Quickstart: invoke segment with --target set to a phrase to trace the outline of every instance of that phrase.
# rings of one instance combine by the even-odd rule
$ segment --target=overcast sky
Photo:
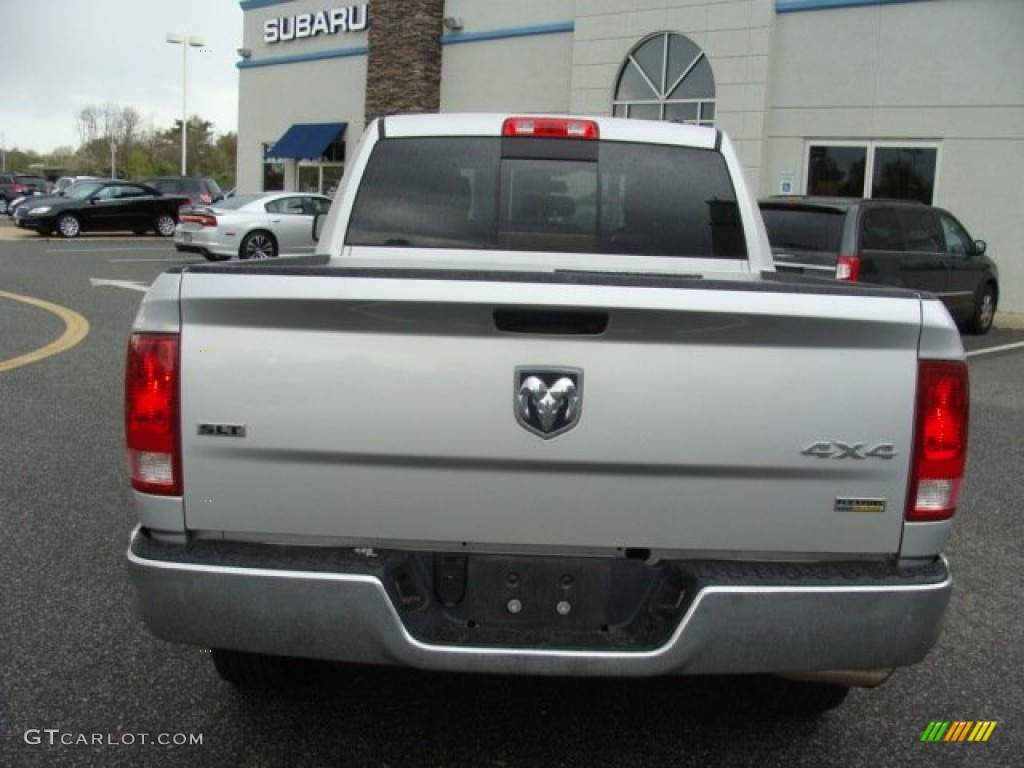
[[[48,153],[60,145],[78,147],[77,115],[84,107],[111,104],[135,107],[147,129],[151,123],[161,130],[171,127],[182,111],[182,46],[166,43],[166,32],[176,32],[204,37],[205,47],[187,49],[188,113],[213,122],[215,134],[237,131],[238,91],[237,49],[242,47],[242,14],[238,0],[0,0],[0,139],[6,149],[22,149]]]

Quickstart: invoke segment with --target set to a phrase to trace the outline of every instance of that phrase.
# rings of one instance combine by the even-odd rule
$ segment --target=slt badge
[[[514,386],[514,402],[517,421],[526,429],[544,439],[550,439],[571,429],[579,423],[582,407],[583,383],[583,370],[574,368],[517,367],[515,371]]]

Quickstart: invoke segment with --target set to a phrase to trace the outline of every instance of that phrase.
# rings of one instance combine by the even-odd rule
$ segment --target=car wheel
[[[213,649],[212,654],[214,666],[220,678],[240,688],[257,688],[266,687],[284,682],[288,679],[288,669],[287,660],[281,657],[222,649]]]
[[[173,217],[167,214],[160,214],[156,220],[156,231],[159,236],[166,237],[172,237],[175,232],[176,222]]]
[[[255,231],[248,234],[242,242],[239,255],[241,259],[265,259],[278,257],[278,247],[276,241],[272,235],[265,231]]]
[[[849,692],[849,686],[837,684],[775,678],[769,678],[764,681],[764,686],[762,690],[764,703],[774,714],[788,716],[815,716],[836,708],[843,703]]]
[[[80,222],[73,214],[62,214],[57,221],[57,230],[62,237],[69,238],[73,238],[78,236],[81,231]]]
[[[971,334],[985,334],[992,328],[997,302],[996,290],[992,283],[987,283],[978,290],[975,299],[974,311],[966,327]]]

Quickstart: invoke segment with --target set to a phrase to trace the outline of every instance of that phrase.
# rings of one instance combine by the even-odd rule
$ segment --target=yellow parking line
[[[0,372],[12,370],[41,360],[47,357],[66,351],[79,343],[87,336],[90,326],[85,317],[65,307],[32,297],[0,291],[0,299],[7,299],[24,303],[52,313],[61,318],[65,325],[64,332],[54,341],[29,353],[6,360],[0,360]]]

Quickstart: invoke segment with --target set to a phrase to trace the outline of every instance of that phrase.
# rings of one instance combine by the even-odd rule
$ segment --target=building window
[[[929,204],[933,201],[938,162],[938,146],[911,142],[871,142],[858,143],[810,143],[808,147],[806,185],[807,194],[825,196],[872,197],[915,200]]]
[[[675,121],[708,126],[713,126],[715,114],[715,84],[711,67],[703,51],[689,39],[679,34],[663,32],[648,37],[635,47],[623,64],[617,80],[613,103],[613,116],[641,119]]]
[[[345,132],[341,131],[334,139],[325,151],[321,159],[324,163],[344,163],[345,159]]]
[[[303,164],[298,165],[298,191],[308,193],[318,193],[333,197],[340,183],[344,168],[343,164]]]
[[[284,191],[284,163],[273,159],[268,159],[267,155],[270,149],[274,146],[275,142],[263,143],[263,152],[264,158],[262,180],[262,191]]]

